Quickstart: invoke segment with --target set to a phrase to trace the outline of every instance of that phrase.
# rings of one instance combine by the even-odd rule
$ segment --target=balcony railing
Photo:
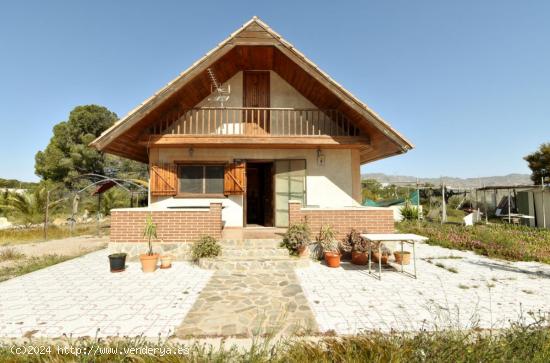
[[[317,109],[273,108],[234,107],[218,108],[209,108],[195,108],[186,110],[171,119],[165,119],[150,128],[150,133],[156,135],[198,135],[241,136],[262,136],[266,137],[275,136],[360,136],[361,132],[341,111],[332,109],[325,110]]]

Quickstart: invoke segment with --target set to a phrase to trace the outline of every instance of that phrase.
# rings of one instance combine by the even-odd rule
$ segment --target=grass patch
[[[0,245],[9,245],[20,244],[44,241],[44,232],[42,228],[30,227],[31,228],[12,229],[0,230]],[[72,233],[68,227],[49,226],[48,231],[48,240],[67,238],[72,236],[91,235],[95,235],[97,232],[97,224],[87,224],[85,225],[79,225],[75,227]],[[102,235],[107,234],[108,230],[102,228]]]
[[[459,284],[458,286],[461,290],[462,289],[466,290],[470,288],[469,286],[463,284]]]
[[[149,341],[143,338],[124,338],[103,340],[95,339],[64,339],[56,345],[38,341],[13,345],[9,343],[0,344],[0,361],[19,362],[66,362],[83,361],[100,363],[105,362],[272,362],[453,362],[547,362],[550,358],[550,328],[537,324],[526,327],[514,327],[495,333],[469,331],[465,332],[457,331],[422,332],[415,334],[395,333],[391,334],[371,333],[345,337],[295,338],[273,342],[266,340],[256,340],[250,348],[240,348],[223,344],[219,347],[204,343],[185,344],[167,341]],[[44,346],[45,355],[36,354],[30,355],[12,353],[18,348],[25,348],[30,346]],[[66,351],[58,350],[59,346],[72,347],[74,352],[79,351],[88,353],[77,356]]]
[[[0,262],[7,261],[12,261],[21,259],[25,257],[25,255],[24,254],[19,252],[12,248],[4,248],[0,250]]]
[[[14,266],[0,268],[0,282],[7,280],[11,278],[19,276],[60,263],[79,256],[62,256],[53,254],[39,257],[33,257],[22,262]]]
[[[505,224],[481,225],[469,227],[447,224],[443,225],[429,222],[403,222],[396,225],[399,231],[405,233],[415,233],[429,237],[427,243],[453,249],[470,250],[485,256],[513,261],[536,261],[550,264],[550,230],[539,229]]]

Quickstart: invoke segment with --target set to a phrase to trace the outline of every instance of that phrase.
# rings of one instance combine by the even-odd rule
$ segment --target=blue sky
[[[522,157],[550,139],[550,1],[468,1],[409,1],[246,1],[20,1],[1,2],[0,9],[0,177],[34,180],[34,154],[48,144],[53,124],[66,119],[71,108],[83,104],[102,104],[122,116],[173,78],[254,15],[258,15],[334,78],[371,107],[411,140],[417,147],[407,154],[366,165],[361,171],[436,177],[441,176],[477,177],[529,171]]]

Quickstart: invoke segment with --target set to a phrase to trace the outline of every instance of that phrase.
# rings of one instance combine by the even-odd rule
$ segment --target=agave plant
[[[157,227],[155,223],[153,222],[151,213],[147,217],[143,235],[145,237],[148,239],[148,250],[147,255],[152,256],[153,252],[151,240],[153,238],[157,238]]]

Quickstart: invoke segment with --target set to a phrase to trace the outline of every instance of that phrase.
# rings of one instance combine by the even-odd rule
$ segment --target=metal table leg
[[[413,257],[414,273],[414,278],[417,279],[416,261],[416,253],[415,248],[416,242],[414,241],[412,241],[413,247]]]
[[[378,246],[378,260],[379,268],[379,280],[381,280],[381,274],[382,264],[381,259],[382,261],[381,248],[381,243],[379,243]]]
[[[405,272],[404,271],[403,260],[403,254],[404,250],[403,246],[404,242],[403,241],[399,241],[401,242],[401,253],[402,259],[400,264],[401,266],[401,273]]]

